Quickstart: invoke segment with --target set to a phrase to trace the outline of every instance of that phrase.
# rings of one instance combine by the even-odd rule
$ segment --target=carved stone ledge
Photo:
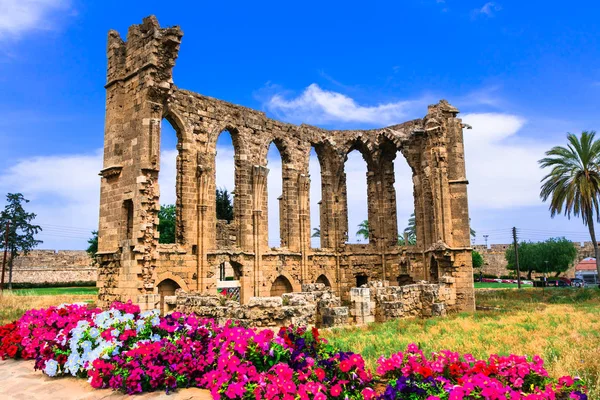
[[[111,179],[109,178],[114,178],[119,176],[121,172],[123,167],[120,165],[114,165],[116,166],[112,166],[102,169],[99,174],[102,178]]]

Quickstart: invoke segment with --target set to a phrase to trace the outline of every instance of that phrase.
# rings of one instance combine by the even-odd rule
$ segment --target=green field
[[[491,354],[516,354],[532,356],[538,353],[545,361],[545,365],[550,375],[557,378],[564,375],[580,376],[590,385],[590,399],[600,399],[600,358],[597,353],[600,340],[600,289],[548,288],[544,290],[525,289],[521,290],[486,290],[476,291],[476,304],[496,311],[480,311],[473,313],[457,313],[444,318],[418,319],[403,319],[357,327],[336,328],[324,331],[323,335],[333,344],[349,351],[360,352],[370,367],[374,366],[378,357],[405,350],[408,343],[417,343],[424,351],[429,352],[445,349],[487,358]]]
[[[518,284],[512,284],[493,282],[475,282],[475,285],[474,283],[476,289],[480,288],[484,288],[505,289],[518,288]],[[531,285],[522,285],[522,288],[530,288],[533,286]]]
[[[15,289],[11,292],[18,296],[31,296],[54,295],[94,295],[98,293],[98,288],[94,287],[48,287],[44,288],[35,288],[19,289]]]

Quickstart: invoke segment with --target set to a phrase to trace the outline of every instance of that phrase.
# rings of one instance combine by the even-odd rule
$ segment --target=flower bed
[[[409,345],[406,351],[380,358],[374,374],[366,369],[362,355],[336,349],[319,336],[318,330],[301,327],[282,328],[277,334],[270,330],[248,329],[232,323],[218,325],[212,320],[176,313],[160,318],[156,311],[140,313],[138,306],[116,302],[107,312],[82,305],[66,305],[39,310],[30,310],[17,321],[0,327],[0,357],[35,360],[35,367],[50,376],[70,375],[86,378],[94,388],[111,388],[131,394],[157,390],[173,391],[179,388],[196,387],[209,389],[215,399],[425,399],[429,400],[488,399],[588,399],[583,381],[566,376],[556,380],[549,378],[539,357],[503,356],[492,355],[488,360],[477,360],[470,356],[447,351],[440,351],[427,356],[415,345]]]

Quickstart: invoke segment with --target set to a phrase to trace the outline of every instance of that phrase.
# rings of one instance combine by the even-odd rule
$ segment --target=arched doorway
[[[165,296],[171,296],[175,295],[175,291],[181,287],[174,281],[170,279],[166,279],[161,282],[157,285],[158,291],[159,296],[160,294],[160,311],[161,315],[165,315],[166,312],[171,311],[170,305],[165,303]]]
[[[270,296],[274,297],[276,296],[280,296],[285,293],[289,293],[293,292],[292,286],[289,280],[284,276],[279,276],[272,284],[270,292]]]
[[[331,287],[331,285],[329,279],[323,274],[317,278],[316,283],[320,283],[325,285],[327,287]]]

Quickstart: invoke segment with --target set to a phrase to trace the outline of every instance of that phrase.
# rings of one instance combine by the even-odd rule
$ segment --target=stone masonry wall
[[[444,100],[429,106],[420,119],[370,130],[325,130],[311,125],[293,125],[269,118],[262,112],[178,88],[173,81],[173,71],[184,32],[177,26],[164,29],[153,15],[130,27],[125,41],[115,30],[108,33],[105,129],[99,224],[99,305],[105,306],[116,300],[150,303],[158,296],[168,296],[175,286],[211,295],[216,291],[218,276],[215,272],[219,263],[228,262],[238,271],[243,304],[253,298],[300,291],[303,284],[322,282],[346,302],[351,288],[364,281],[383,280],[407,283],[424,280],[439,284],[452,293],[447,303],[449,309],[474,310],[474,296],[463,136],[463,125],[456,108]],[[176,185],[176,242],[167,247],[158,244],[158,229],[161,123],[167,119],[177,134]],[[366,245],[348,244],[348,194],[353,188],[346,178],[345,165],[349,152],[360,151],[367,165],[369,241]],[[226,227],[216,220],[216,141],[225,130],[230,134],[234,150],[234,220]],[[394,161],[403,156],[413,172],[412,185],[416,224],[416,246],[398,247]],[[281,246],[270,249],[268,238],[267,152],[273,142],[282,157],[282,193],[279,200]],[[321,166],[320,211],[321,249],[311,249],[309,157],[313,147]]]
[[[280,296],[266,297],[251,297],[247,303],[242,305],[238,302],[229,300],[226,297],[195,292],[186,292],[180,289],[174,295],[165,299],[171,309],[186,313],[194,313],[202,317],[212,318],[223,324],[229,320],[234,320],[248,326],[265,327],[274,327],[291,325],[315,325],[321,327],[329,327],[348,324],[348,308],[341,306],[340,300],[331,291],[322,284],[305,285],[302,292],[284,294]]]
[[[481,270],[483,274],[487,274],[497,276],[497,277],[510,275],[515,272],[507,269],[507,262],[505,258],[506,249],[510,247],[510,244],[493,244],[488,246],[488,248],[484,245],[477,245],[473,246],[474,250],[479,252],[483,256],[484,264]],[[563,275],[569,278],[575,278],[575,266],[577,263],[585,258],[594,257],[594,250],[591,242],[573,242],[577,250],[577,255],[574,265],[567,271]],[[475,270],[476,275],[479,271]]]
[[[20,256],[15,259],[13,265],[13,283],[29,283],[33,284],[54,283],[95,282],[97,278],[97,267],[92,264],[92,260],[85,251],[81,251],[63,250],[59,251],[49,250],[33,250],[27,255]]]

